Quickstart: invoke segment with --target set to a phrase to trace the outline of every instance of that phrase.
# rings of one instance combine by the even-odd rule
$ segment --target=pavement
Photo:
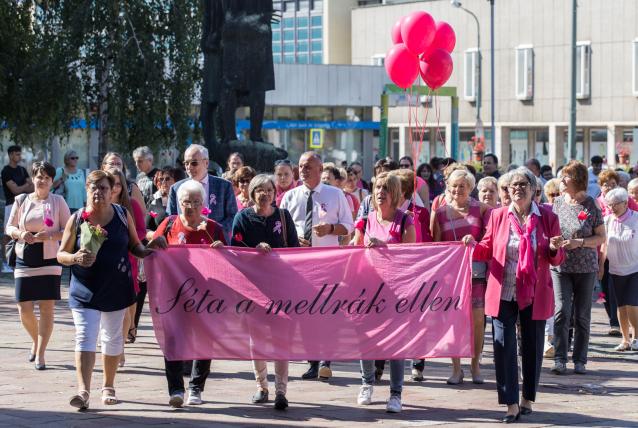
[[[20,323],[13,295],[12,275],[2,274],[0,281],[0,427],[64,427],[201,426],[241,427],[246,426],[279,427],[361,427],[380,426],[413,427],[443,425],[474,426],[497,426],[506,408],[497,404],[489,326],[483,363],[484,385],[473,385],[469,380],[469,361],[465,362],[466,383],[457,387],[447,386],[445,381],[450,374],[450,362],[446,360],[431,360],[426,363],[425,382],[418,383],[410,380],[410,369],[406,366],[402,413],[386,414],[385,401],[389,396],[388,368],[380,384],[375,387],[372,405],[363,407],[355,404],[360,382],[358,364],[353,362],[333,363],[334,376],[329,382],[303,381],[299,378],[307,366],[302,362],[291,362],[288,395],[291,407],[285,412],[274,411],[272,404],[254,405],[249,401],[256,389],[251,363],[246,361],[215,361],[203,395],[204,405],[170,410],[161,354],[156,343],[149,314],[144,312],[137,341],[126,347],[126,365],[116,376],[117,394],[122,403],[114,406],[104,406],[99,399],[102,374],[99,358],[94,375],[90,410],[81,413],[70,407],[67,400],[76,392],[74,366],[74,328],[66,302],[67,288],[63,285],[63,299],[57,304],[55,328],[46,356],[47,371],[37,371],[27,360],[30,342]],[[522,417],[517,425],[530,427],[563,426],[638,427],[638,352],[618,353],[613,350],[619,339],[608,337],[604,310],[600,304],[594,304],[590,359],[587,375],[556,376],[550,373],[551,361],[544,361],[539,394],[532,415]],[[275,390],[271,378],[271,394]]]

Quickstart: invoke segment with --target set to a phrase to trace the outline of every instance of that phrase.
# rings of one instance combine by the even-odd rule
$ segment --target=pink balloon
[[[438,21],[436,25],[435,37],[429,47],[423,52],[422,58],[427,60],[435,49],[442,49],[449,53],[451,53],[455,47],[456,39],[455,33],[452,27],[447,23],[443,21]]]
[[[420,74],[426,84],[433,90],[437,89],[446,83],[451,75],[453,70],[453,62],[449,53],[442,49],[436,48],[430,55],[427,60],[421,59],[420,62]]]
[[[392,41],[395,44],[401,43],[403,42],[401,34],[401,27],[403,18],[399,18],[395,23],[391,31],[391,35]]]
[[[424,52],[431,43],[435,35],[435,21],[428,13],[421,11],[416,11],[402,18],[401,30],[401,34],[403,42],[412,53],[419,55]]]
[[[398,86],[405,89],[411,86],[418,75],[419,71],[419,61],[418,57],[409,51],[404,44],[400,43],[391,47],[386,56],[385,61],[385,65],[386,71],[391,80]]]

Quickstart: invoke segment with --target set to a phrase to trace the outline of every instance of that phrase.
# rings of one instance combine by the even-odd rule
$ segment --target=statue
[[[201,104],[201,113],[206,144],[211,154],[220,165],[225,164],[225,157],[232,152],[238,151],[244,154],[248,163],[261,170],[270,170],[275,160],[287,156],[286,152],[268,143],[264,143],[261,135],[265,106],[265,92],[275,88],[272,52],[272,31],[270,25],[274,10],[272,0],[204,0],[204,17],[202,39],[202,49],[204,53],[204,73]],[[236,108],[247,105],[250,109],[250,143],[241,143],[236,141]]]

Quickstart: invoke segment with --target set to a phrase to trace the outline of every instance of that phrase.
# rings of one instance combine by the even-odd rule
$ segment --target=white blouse
[[[626,276],[638,272],[638,212],[629,209],[626,214],[621,217],[621,221],[612,214],[608,215],[605,219],[605,223],[607,236],[607,258],[609,262],[609,270],[611,274],[622,276]]]

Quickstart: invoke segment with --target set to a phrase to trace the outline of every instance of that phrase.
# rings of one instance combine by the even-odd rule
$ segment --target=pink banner
[[[167,360],[210,359],[329,360],[386,359],[445,357],[469,357],[471,353],[471,250],[457,243],[434,244],[392,245],[386,248],[367,249],[363,247],[284,249],[262,254],[253,249],[229,247],[217,250],[192,245],[171,247],[145,259],[151,312],[156,336]]]

